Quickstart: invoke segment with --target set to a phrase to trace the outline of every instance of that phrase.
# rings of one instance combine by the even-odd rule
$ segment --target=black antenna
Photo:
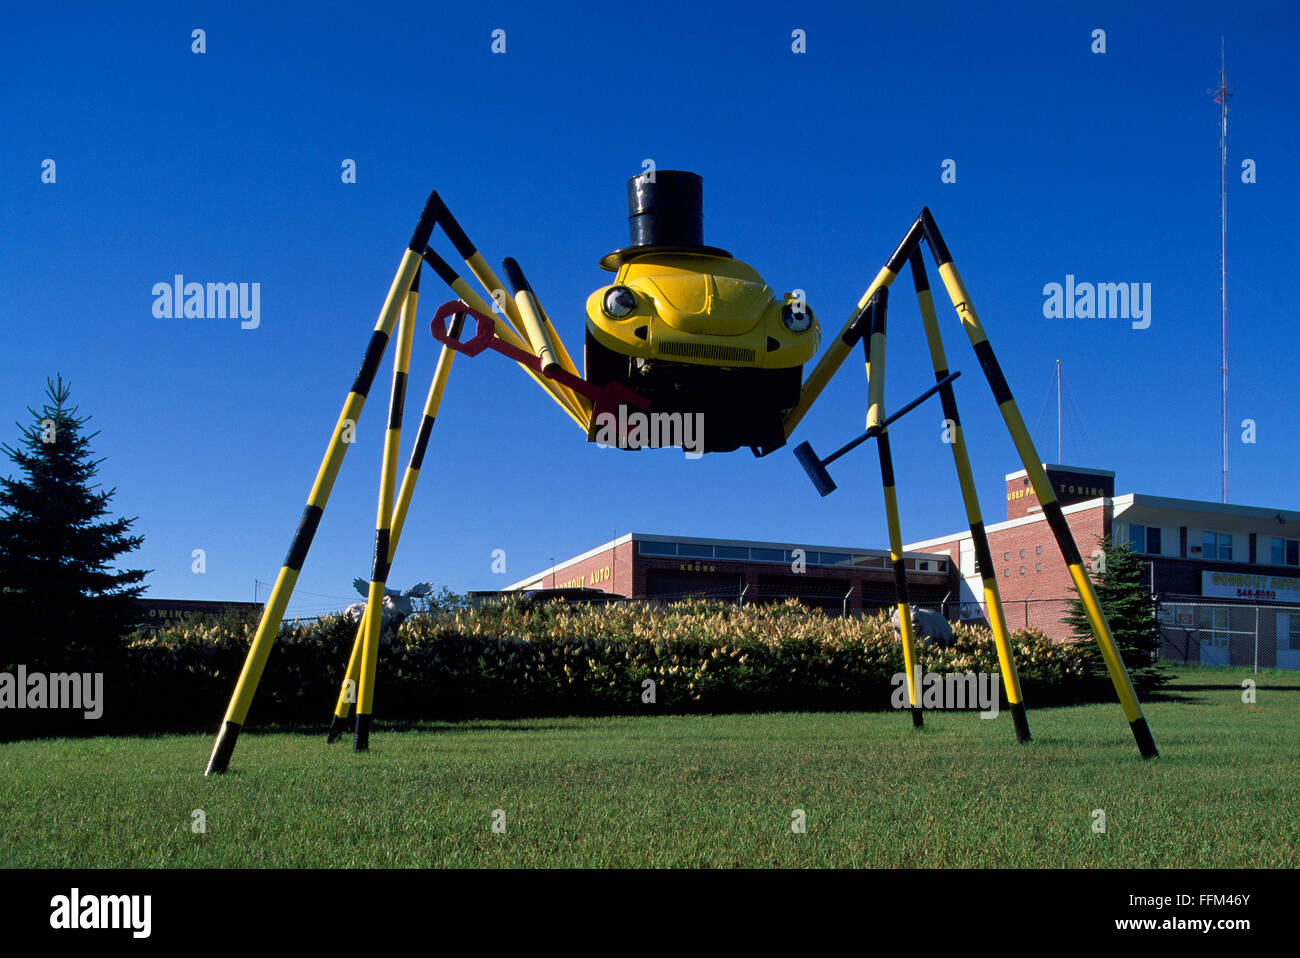
[[[1233,95],[1226,83],[1226,72],[1224,54],[1224,42],[1221,36],[1221,64],[1218,87],[1206,91],[1214,95],[1214,102],[1220,106],[1220,144],[1221,178],[1220,189],[1221,211],[1221,361],[1222,421],[1222,502],[1226,504],[1228,500],[1228,429],[1227,406],[1227,373],[1226,348],[1227,344],[1226,269],[1226,180],[1227,158],[1226,142],[1227,132],[1228,99]]]

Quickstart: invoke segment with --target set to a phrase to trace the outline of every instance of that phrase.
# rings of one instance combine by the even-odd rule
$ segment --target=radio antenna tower
[[[1219,87],[1206,92],[1214,93],[1214,102],[1220,105],[1220,149],[1221,171],[1220,197],[1221,201],[1221,354],[1222,426],[1222,502],[1226,504],[1228,500],[1228,443],[1226,333],[1227,323],[1226,290],[1226,180],[1227,158],[1226,142],[1227,132],[1228,99],[1232,96],[1226,83],[1226,73],[1224,55],[1224,42],[1221,36],[1221,67],[1219,73]]]

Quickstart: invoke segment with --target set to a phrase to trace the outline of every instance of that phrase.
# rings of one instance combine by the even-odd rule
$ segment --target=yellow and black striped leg
[[[908,699],[915,728],[923,726],[922,703],[919,694],[919,668],[913,631],[898,512],[892,459],[888,435],[888,427],[883,427],[877,438],[877,443],[890,539],[891,562],[894,574],[908,690]]]
[[[360,751],[368,748],[382,619],[382,610],[392,555],[390,547],[391,527],[395,504],[397,465],[406,386],[414,327],[418,287],[418,273],[400,317],[390,399],[388,423],[384,442],[372,569],[367,601],[367,614],[362,618],[365,627],[357,692],[354,750]]]
[[[485,315],[491,315],[493,310],[457,272],[436,252],[431,249],[426,251],[424,258],[435,270],[444,283],[467,305]],[[540,372],[520,363],[518,367],[522,369],[586,432],[591,415],[585,415],[580,407],[570,402],[567,392],[561,391],[560,384],[546,377]],[[514,332],[507,315],[503,321],[496,323],[494,331],[496,336],[513,346],[528,352],[533,352],[532,348]],[[508,304],[517,310],[513,300]]]
[[[364,359],[345,401],[285,560],[266,605],[205,770],[206,775],[224,772],[227,768],[271,648],[351,438],[411,282],[420,267],[421,254],[427,245],[433,228],[436,209],[431,193],[396,273],[372,333]]]
[[[347,721],[354,717],[359,688],[360,668],[365,637],[368,633],[372,606],[368,600],[361,617],[333,717],[327,735],[327,745],[341,736]],[[417,269],[405,301],[399,327],[401,333],[412,330],[416,315],[420,277],[420,273]],[[392,402],[395,397],[390,395],[390,429],[393,412]],[[391,564],[395,543],[390,543],[389,560]]]
[[[1014,654],[1010,644],[1007,626],[965,442],[953,387],[950,381],[941,387],[940,395],[952,452],[971,533],[975,557],[980,570],[987,613],[999,659],[1001,674],[1018,742],[1028,742],[1031,738]],[[936,382],[943,383],[948,376],[948,367],[924,262],[919,248],[914,248],[909,258],[914,284],[931,356]]]
[[[938,265],[941,277],[980,363],[1049,525],[1067,566],[1143,759],[1157,757],[1158,751],[1129,676],[1063,513],[976,312],[928,208],[922,211],[925,236]]]
[[[445,345],[441,351],[426,400],[421,421],[398,495],[391,523],[389,542],[389,563],[394,560],[404,523],[423,462],[455,352]],[[337,740],[354,717],[364,640],[368,627],[363,615],[354,643],[327,736],[327,744]],[[463,314],[452,318],[449,331],[452,338],[459,338],[464,320]],[[369,615],[370,607],[367,603],[365,615]]]
[[[908,692],[908,699],[914,727],[923,726],[923,705],[919,695],[919,679],[915,640],[913,632],[892,459],[884,410],[886,312],[888,287],[881,287],[875,293],[869,305],[868,337],[863,340],[869,393],[866,427],[869,433],[875,432],[887,520],[892,565],[895,581]]]
[[[370,613],[370,607],[368,603],[362,615],[350,655],[341,688],[327,734],[327,744],[331,744],[343,735],[349,721],[354,717],[364,638],[368,630],[368,620]]]
[[[528,329],[516,298],[507,295],[505,285],[497,276],[446,206],[439,199],[438,222],[471,273],[494,299],[500,296],[504,322],[497,323],[497,336],[508,341],[512,339],[536,357],[545,339],[533,340],[533,332]],[[589,424],[592,411],[583,399],[565,385],[553,379],[540,375],[533,377],[542,385],[585,431]],[[561,344],[553,342],[559,348],[554,350],[554,358],[576,377],[576,370]],[[548,320],[539,312],[538,319],[553,341],[559,340]],[[464,302],[476,309],[476,305],[448,280],[447,280]],[[520,342],[519,329],[523,329],[526,342]],[[455,279],[454,270],[445,269]],[[440,268],[438,273],[445,278],[444,270]]]
[[[373,608],[368,600],[359,624],[333,717],[327,735],[327,744],[333,742],[342,734],[347,721],[353,718],[357,699],[360,670],[364,641],[369,629],[369,619]],[[413,329],[417,309],[420,274],[418,269],[407,295],[399,327],[400,330]],[[395,551],[395,542],[390,541],[389,558],[390,565]],[[390,396],[390,428],[392,413],[392,396]]]
[[[797,404],[787,412],[783,421],[784,434],[788,438],[863,335],[868,319],[869,305],[878,290],[888,288],[900,272],[923,235],[921,222],[919,218],[909,229],[895,251],[870,284],[856,305],[852,314],[828,347],[826,352],[805,380]]]

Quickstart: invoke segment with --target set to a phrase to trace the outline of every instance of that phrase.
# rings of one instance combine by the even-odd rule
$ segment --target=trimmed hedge
[[[380,650],[375,705],[378,719],[416,720],[661,712],[889,709],[892,676],[903,671],[902,651],[886,616],[835,619],[791,601],[784,604],[743,607],[694,601],[654,607],[637,604],[594,606],[557,603],[533,607],[509,603],[411,617]],[[217,727],[244,661],[256,622],[227,617],[128,636],[117,667],[105,675],[105,716],[97,722],[76,722],[59,734],[211,730]],[[249,716],[250,724],[285,723],[322,727],[329,721],[357,625],[339,616],[306,625],[285,624],[271,653]],[[1088,674],[1081,648],[1053,642],[1036,630],[1019,630],[1012,641],[1028,707],[1112,698],[1109,683]],[[989,631],[957,624],[953,648],[920,647],[923,672],[998,672],[996,653]],[[655,681],[655,703],[643,703],[644,680]],[[37,719],[38,712],[8,713]]]

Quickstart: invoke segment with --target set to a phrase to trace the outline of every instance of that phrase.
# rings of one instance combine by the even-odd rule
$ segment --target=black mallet
[[[887,418],[876,427],[872,427],[834,452],[823,460],[819,459],[807,441],[801,443],[794,449],[794,455],[821,496],[825,497],[835,490],[836,486],[826,469],[828,465],[868,439],[878,435],[883,428],[898,419],[947,386],[960,376],[960,371],[950,374]]]

